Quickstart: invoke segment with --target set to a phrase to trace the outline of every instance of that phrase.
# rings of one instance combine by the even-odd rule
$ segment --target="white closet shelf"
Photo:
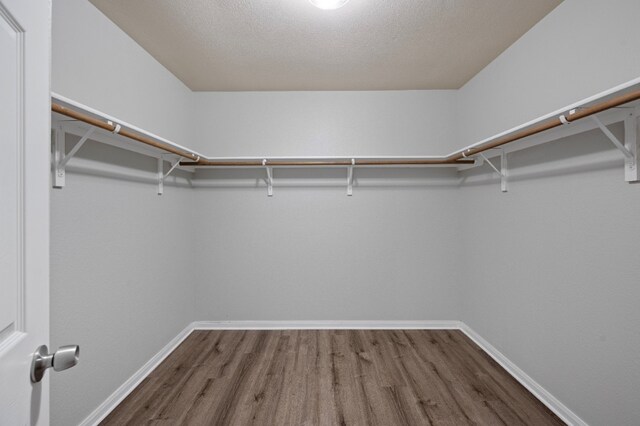
[[[625,180],[631,182],[639,181],[638,158],[640,147],[637,129],[640,110],[640,77],[568,106],[443,156],[383,156],[269,157],[209,157],[58,94],[52,92],[52,126],[54,130],[54,187],[64,187],[65,165],[89,138],[104,143],[158,158],[158,192],[162,193],[163,180],[176,168],[192,171],[197,167],[236,168],[265,167],[269,195],[272,195],[272,167],[339,167],[348,169],[347,191],[350,196],[353,179],[353,167],[452,167],[463,170],[487,163],[501,178],[503,191],[507,190],[507,154],[530,147],[594,129],[599,127],[625,157]],[[605,126],[618,122],[625,122],[625,137],[623,142],[617,139]],[[64,141],[65,132],[81,136],[80,142],[67,154],[65,150]],[[497,156],[501,156],[500,168],[494,166],[490,159]],[[163,168],[164,160],[172,163],[169,172],[165,174]]]

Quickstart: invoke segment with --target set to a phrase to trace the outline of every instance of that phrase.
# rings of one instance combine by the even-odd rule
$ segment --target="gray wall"
[[[80,344],[81,360],[78,366],[62,374],[53,374],[51,381],[51,422],[55,425],[78,424],[193,319],[194,289],[182,274],[193,269],[193,257],[190,251],[190,204],[192,192],[184,187],[168,187],[161,198],[156,193],[156,187],[149,183],[156,167],[155,160],[88,142],[70,162],[66,188],[51,193],[51,345]],[[53,6],[53,39],[52,90],[166,137],[186,143],[190,128],[186,121],[190,91],[85,0],[55,0]],[[93,161],[87,169],[97,173],[92,176],[76,173],[89,161]],[[68,137],[68,149],[78,138]],[[124,172],[130,175],[128,179],[116,178]]]
[[[553,395],[591,425],[636,425],[640,416],[637,400],[640,393],[640,362],[637,355],[640,350],[640,311],[636,308],[640,299],[638,250],[640,199],[640,185],[625,184],[621,156],[599,130],[510,155],[509,164],[511,175],[509,193],[501,194],[497,180],[481,179],[462,188],[460,194],[464,201],[463,231],[468,238],[459,256],[465,259],[466,278],[462,284],[462,319]],[[608,161],[582,166],[574,159],[591,155]],[[621,135],[621,126],[616,126],[617,134]],[[548,164],[555,161],[553,170]]]
[[[457,267],[459,199],[451,175],[445,171],[417,169],[411,174],[390,170],[384,178],[390,183],[400,180],[396,187],[365,186],[365,181],[380,179],[379,173],[365,177],[366,172],[356,171],[359,182],[352,197],[346,197],[345,170],[340,168],[340,181],[331,170],[322,174],[328,186],[311,188],[301,182],[301,187],[281,186],[296,177],[278,173],[273,198],[267,197],[266,188],[199,188],[195,191],[194,206],[195,222],[199,227],[194,243],[197,263],[200,267],[196,269],[197,318],[205,320],[424,320],[455,319],[459,317]],[[200,185],[204,185],[209,176],[200,175]],[[263,170],[255,179],[262,179]]]
[[[593,132],[511,155],[509,160],[511,179],[509,194],[501,194],[496,179],[468,174],[469,183],[461,191],[464,208],[463,228],[468,238],[460,255],[467,260],[468,272],[462,284],[462,319],[589,424],[636,425],[640,416],[637,400],[640,393],[640,333],[635,325],[640,323],[640,315],[635,306],[640,299],[638,249],[640,198],[640,185],[625,184],[621,156],[601,133]],[[636,21],[640,13],[640,1],[566,0],[459,91],[458,110],[467,116],[459,134],[461,146],[539,116],[640,75],[640,29]]]
[[[193,318],[194,296],[193,285],[183,276],[195,266],[191,246],[190,207],[193,193],[189,189],[168,186],[162,198],[156,194],[156,187],[152,184],[110,177],[92,176],[80,173],[68,173],[66,188],[51,191],[51,345],[78,344],[81,348],[81,362],[73,369],[51,376],[51,424],[56,425],[72,425],[80,422],[185,327]],[[88,142],[80,152],[81,158],[119,161],[138,171],[144,170],[151,176],[155,167],[154,160],[109,147]]]
[[[198,186],[194,200],[194,212],[199,228],[195,242],[196,262],[204,267],[195,272],[198,320],[314,320],[453,319],[457,317],[458,284],[453,275],[457,240],[450,235],[458,231],[455,173],[444,169],[381,170],[357,169],[355,173],[356,184],[353,197],[346,197],[346,168],[309,171],[275,169],[275,196],[267,198],[264,183],[265,171],[199,171],[196,175]],[[444,151],[455,142],[455,91],[391,91],[383,92],[303,92],[195,93],[195,133],[203,151],[215,155],[417,155]]]
[[[264,156],[381,155],[435,155],[449,153],[456,140],[455,110],[456,106],[456,91],[438,90],[410,91],[344,92],[194,92],[194,148],[210,156]]]

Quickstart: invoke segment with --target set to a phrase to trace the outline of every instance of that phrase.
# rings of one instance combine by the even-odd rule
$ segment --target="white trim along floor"
[[[462,321],[450,320],[440,321],[198,321],[191,323],[145,364],[90,414],[80,425],[85,426],[97,425],[130,393],[177,347],[195,330],[271,330],[294,329],[453,329],[462,331],[535,396],[567,424],[573,426],[589,426],[585,422],[482,337]]]

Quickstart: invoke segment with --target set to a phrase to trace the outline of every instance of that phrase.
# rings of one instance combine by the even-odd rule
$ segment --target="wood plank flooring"
[[[283,330],[279,331],[195,331],[100,424],[107,425],[313,425],[560,425],[565,424],[460,331],[450,330]]]

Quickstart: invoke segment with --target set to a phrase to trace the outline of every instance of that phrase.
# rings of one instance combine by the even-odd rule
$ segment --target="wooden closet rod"
[[[274,166],[348,166],[352,165],[369,166],[422,165],[444,165],[473,164],[474,160],[468,158],[486,151],[563,125],[640,99],[640,89],[585,107],[579,107],[571,113],[550,119],[511,134],[496,138],[474,146],[457,151],[447,156],[418,159],[356,159],[353,164],[351,159],[329,160],[267,160],[264,164],[262,160],[212,160],[201,157],[195,153],[166,144],[138,134],[124,128],[118,129],[115,125],[71,109],[57,103],[52,103],[51,107],[52,111],[123,136],[145,144],[182,157],[190,160],[180,162],[181,166],[243,167]]]
[[[124,128],[120,128],[116,133],[120,135],[132,139],[136,141],[162,150],[192,160],[197,160],[200,158],[197,154],[181,149],[172,146],[135,133]],[[111,132],[116,132],[117,126],[108,122],[103,121],[86,114],[81,113],[63,106],[57,103],[51,103],[51,110],[62,115],[75,119]]]
[[[355,159],[353,163],[351,159],[318,161],[319,160],[268,160],[264,163],[260,160],[238,161],[209,160],[191,161],[181,161],[179,165],[186,166],[209,166],[213,167],[254,166],[349,166],[353,165],[366,166],[381,166],[404,165],[441,165],[464,164],[474,164],[473,160],[465,160],[447,161],[443,158],[434,158],[430,159],[384,160],[377,160]]]
[[[569,123],[639,99],[640,99],[640,90],[636,90],[601,102],[588,107],[579,107],[573,113],[565,114],[543,122],[534,126],[515,133],[494,139],[473,147],[467,148],[456,152],[446,157],[448,161],[455,161],[478,154],[483,152],[551,129],[565,124],[560,117],[564,117],[564,120]]]

